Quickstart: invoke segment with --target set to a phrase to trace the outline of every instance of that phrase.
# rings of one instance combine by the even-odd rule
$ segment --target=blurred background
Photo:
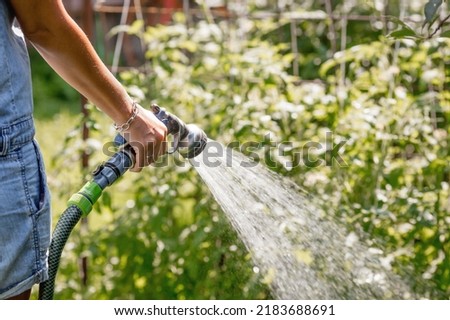
[[[251,150],[270,169],[293,180],[314,199],[318,211],[337,220],[369,247],[381,250],[387,267],[405,279],[420,297],[435,299],[450,299],[450,166],[449,130],[450,112],[450,44],[448,23],[441,23],[449,15],[448,2],[443,4],[433,25],[424,29],[424,7],[428,0],[397,1],[375,0],[122,0],[64,0],[67,9],[89,37],[100,56],[138,102],[146,106],[155,101],[187,122],[197,122],[210,137],[226,144],[233,142],[257,142],[259,148]],[[140,175],[128,174],[105,193],[90,216],[74,231],[65,250],[57,279],[56,297],[63,299],[271,299],[270,279],[255,266],[248,252],[195,170],[168,156],[168,166],[147,168]],[[37,138],[43,149],[53,201],[54,223],[65,208],[67,199],[81,187],[97,164],[106,159],[103,146],[115,136],[110,121],[61,80],[31,48]],[[327,153],[314,154],[324,165],[311,167],[305,164],[301,151],[309,142],[328,143],[331,131],[333,144],[346,141],[338,151],[345,164],[329,160]],[[263,147],[273,143],[290,145],[281,155],[273,148]]]

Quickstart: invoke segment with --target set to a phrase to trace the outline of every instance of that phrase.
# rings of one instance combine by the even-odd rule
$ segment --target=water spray
[[[53,299],[56,274],[58,269],[61,255],[64,247],[71,232],[80,219],[87,216],[91,211],[93,206],[99,198],[105,188],[111,185],[129,169],[135,164],[135,155],[133,149],[122,136],[118,135],[115,139],[115,143],[121,148],[111,158],[97,167],[93,173],[93,179],[85,184],[82,188],[69,199],[67,208],[58,221],[52,236],[51,246],[50,244],[48,261],[49,267],[49,276],[48,280],[40,284],[39,293],[39,299],[44,300],[49,300]],[[154,103],[151,108],[156,117],[167,126],[168,134],[173,135],[173,144],[169,153],[177,152],[185,158],[190,159],[195,157],[203,151],[207,143],[207,137],[203,130],[193,124],[186,124],[176,116],[169,113]]]

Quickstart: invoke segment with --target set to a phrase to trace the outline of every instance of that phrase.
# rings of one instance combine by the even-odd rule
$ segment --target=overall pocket
[[[23,179],[23,184],[29,208],[29,212],[34,228],[34,245],[37,252],[37,259],[41,261],[37,264],[41,267],[45,260],[50,242],[51,214],[50,194],[48,188],[44,165],[41,153],[37,142],[34,140],[22,148],[21,156]]]
[[[37,215],[48,201],[48,191],[44,166],[41,154],[37,142],[33,140],[33,141],[23,146],[20,151],[20,158],[24,192],[28,203],[30,215]]]

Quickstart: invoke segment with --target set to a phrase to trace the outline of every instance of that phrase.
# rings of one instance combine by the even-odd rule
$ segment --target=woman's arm
[[[12,6],[25,36],[53,69],[67,82],[104,112],[116,123],[120,125],[126,122],[132,114],[132,101],[124,88],[103,63],[95,51],[87,37],[65,10],[61,0],[10,0]],[[166,128],[151,112],[139,107],[139,114],[125,133],[128,141],[132,144],[136,152],[136,163],[134,171],[138,171],[144,166],[152,162],[165,151]]]

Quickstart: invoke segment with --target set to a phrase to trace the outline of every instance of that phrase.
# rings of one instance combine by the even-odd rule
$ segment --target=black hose
[[[40,284],[39,293],[39,300],[52,300],[53,298],[56,274],[58,270],[61,255],[64,247],[71,232],[82,216],[82,211],[77,206],[73,205],[65,210],[58,221],[52,236],[52,240],[50,245],[48,262],[49,268],[49,276],[48,280]]]

